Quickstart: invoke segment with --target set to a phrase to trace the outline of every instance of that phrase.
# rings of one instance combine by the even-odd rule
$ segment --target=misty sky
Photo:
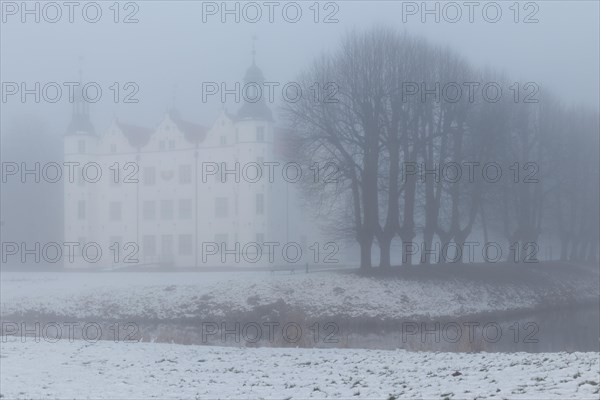
[[[279,10],[275,10],[275,23],[269,23],[265,14],[260,23],[236,22],[221,23],[219,14],[202,23],[202,2],[182,1],[139,1],[138,24],[114,24],[108,8],[112,2],[102,2],[105,15],[97,25],[85,22],[76,10],[74,23],[69,23],[64,15],[59,23],[21,23],[18,16],[7,16],[7,22],[1,25],[2,82],[58,82],[78,80],[78,56],[83,56],[84,81],[98,81],[105,90],[113,82],[135,82],[140,86],[139,104],[114,104],[107,90],[100,101],[92,106],[92,117],[98,131],[103,132],[114,114],[122,120],[151,127],[158,123],[173,100],[186,119],[209,125],[222,105],[218,100],[202,104],[200,89],[203,81],[232,82],[241,80],[251,61],[252,36],[256,35],[257,62],[269,81],[289,82],[319,54],[334,49],[346,31],[385,24],[426,36],[434,43],[447,43],[469,59],[474,66],[492,66],[501,71],[506,71],[515,82],[537,82],[542,90],[549,89],[568,104],[584,104],[597,108],[599,104],[599,3],[595,1],[540,1],[536,17],[540,22],[535,24],[514,23],[512,14],[504,14],[498,24],[484,22],[480,11],[475,10],[475,23],[469,23],[465,14],[459,23],[433,22],[421,23],[419,15],[408,17],[408,22],[402,23],[402,2],[338,1],[339,11],[335,16],[340,23],[315,24],[308,8],[312,2],[301,3],[304,13],[300,23],[292,24],[284,21]],[[25,116],[39,115],[51,131],[62,135],[70,117],[71,106],[65,99],[55,104],[28,102],[22,105],[16,96],[2,104],[2,127]],[[512,2],[501,2],[504,13]],[[228,105],[229,111],[237,111],[238,105]],[[522,10],[521,19],[528,12]]]

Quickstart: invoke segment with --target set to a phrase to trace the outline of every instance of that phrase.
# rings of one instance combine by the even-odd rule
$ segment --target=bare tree
[[[598,113],[567,111],[548,94],[537,103],[526,103],[510,94],[511,81],[504,75],[488,69],[476,73],[458,54],[449,49],[432,46],[423,39],[386,28],[377,28],[369,31],[349,33],[336,53],[321,57],[299,78],[303,93],[310,93],[315,84],[336,87],[335,97],[316,101],[307,95],[285,107],[291,129],[298,139],[298,150],[306,160],[324,165],[331,161],[340,169],[335,184],[328,186],[320,182],[307,185],[306,193],[315,200],[323,218],[341,235],[354,237],[360,246],[362,268],[371,268],[372,248],[376,239],[380,252],[380,267],[391,267],[391,243],[397,236],[403,244],[403,264],[413,263],[407,252],[415,237],[422,234],[424,246],[420,262],[429,263],[434,241],[463,245],[478,223],[486,242],[491,233],[503,234],[510,246],[509,260],[519,261],[537,252],[537,243],[543,230],[548,233],[557,232],[562,244],[561,258],[575,260],[596,259],[598,251],[598,154],[590,144],[598,143]],[[473,95],[471,86],[465,93],[465,82],[492,82],[505,90],[496,102]],[[501,179],[491,182],[478,174],[489,162],[500,166]],[[454,170],[454,180],[444,173]],[[446,259],[442,250],[439,260]]]

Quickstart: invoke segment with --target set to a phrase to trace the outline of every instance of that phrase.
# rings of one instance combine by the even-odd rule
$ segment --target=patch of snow
[[[598,282],[581,277],[547,286],[513,283],[492,284],[459,279],[445,280],[414,280],[370,278],[348,273],[324,272],[305,274],[271,274],[267,272],[175,273],[31,273],[3,272],[0,280],[2,305],[0,312],[3,316],[30,313],[80,318],[147,318],[161,320],[222,316],[229,312],[248,312],[258,307],[282,302],[288,307],[300,309],[309,317],[369,317],[381,319],[395,319],[424,316],[428,317],[463,316],[488,312],[534,308],[540,305],[550,305],[559,300],[569,299],[588,301],[598,298]]]
[[[488,398],[533,399],[599,399],[600,353],[429,353],[419,352],[342,349],[297,349],[210,347],[154,343],[129,343],[69,341],[49,342],[21,341],[15,338],[9,338],[0,345],[0,389],[2,398],[92,398],[96,399],[135,398],[232,398],[240,399],[280,398],[335,398],[462,399]]]

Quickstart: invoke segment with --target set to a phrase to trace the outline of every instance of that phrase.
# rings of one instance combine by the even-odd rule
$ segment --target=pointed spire
[[[173,83],[172,88],[172,92],[171,107],[172,109],[176,109],[177,107],[177,103],[178,87],[177,83]]]
[[[89,105],[84,97],[82,82],[83,68],[82,69],[83,60],[83,56],[78,56],[79,64],[78,71],[79,85],[75,89],[75,95],[73,99],[72,116],[70,124],[67,130],[66,135],[82,134],[95,135],[95,131],[89,115]]]
[[[266,102],[265,96],[261,96],[253,101],[244,101],[238,112],[238,119],[251,119],[272,121],[272,113]],[[256,35],[252,35],[252,64],[246,71],[244,78],[244,82],[247,84],[263,85],[265,82],[265,78],[260,68],[256,64],[256,48],[255,50]]]
[[[256,34],[255,36],[254,34],[252,37],[252,65],[255,65],[256,52],[256,48],[255,46],[257,38]]]
[[[83,62],[84,58],[81,54],[78,57],[78,81],[79,85],[76,89],[75,88],[76,92],[73,103],[73,115],[88,115],[88,105],[85,101],[84,96],[82,82],[83,84],[82,74],[83,76]]]
[[[84,60],[83,56],[79,55],[78,59],[79,63],[79,68],[78,72],[79,76],[79,83],[82,83],[82,78],[83,60]]]

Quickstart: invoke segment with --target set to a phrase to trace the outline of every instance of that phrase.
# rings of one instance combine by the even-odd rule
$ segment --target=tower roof
[[[96,134],[94,127],[87,113],[80,113],[74,112],[70,123],[65,133],[65,136],[76,135],[90,135],[95,136]]]
[[[76,135],[89,135],[96,136],[95,130],[90,118],[89,111],[89,105],[83,96],[81,89],[76,89],[76,92],[73,101],[72,117],[68,127],[65,133],[65,136]],[[82,77],[82,70],[80,64],[79,73],[79,87],[81,87]],[[82,57],[80,57],[80,62],[81,64]]]
[[[259,86],[260,96],[249,98],[242,98],[243,104],[238,112],[238,120],[262,120],[271,121],[273,120],[272,113],[265,100],[267,94],[265,91],[266,89],[264,85],[265,79],[261,69],[257,66],[253,60],[252,64],[247,70],[244,77],[244,82],[246,85],[250,84]],[[247,90],[244,90],[244,94],[246,94]]]
[[[245,83],[254,82],[259,83],[261,84],[265,82],[265,79],[263,74],[260,68],[253,62],[251,66],[246,71],[244,79]]]

